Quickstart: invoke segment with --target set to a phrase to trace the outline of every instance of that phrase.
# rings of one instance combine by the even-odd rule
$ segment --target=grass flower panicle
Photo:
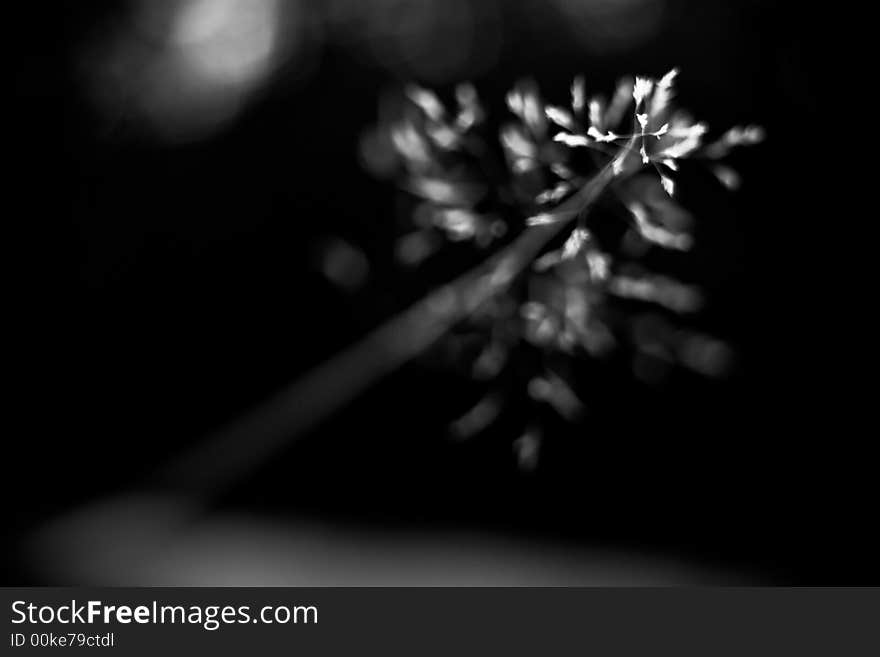
[[[452,425],[451,433],[462,439],[484,432],[503,414],[506,406],[526,404],[535,406],[534,418],[542,417],[541,408],[551,409],[564,421],[576,422],[590,402],[580,397],[573,373],[581,362],[628,353],[634,376],[639,379],[645,356],[706,376],[722,375],[730,361],[730,350],[723,342],[682,324],[699,308],[704,296],[697,286],[647,266],[652,249],[681,254],[693,248],[689,214],[675,199],[681,160],[702,161],[727,189],[740,185],[740,175],[719,160],[735,148],[759,143],[765,136],[760,126],[736,126],[707,144],[708,127],[674,105],[677,68],[658,78],[622,78],[609,98],[588,95],[583,75],[571,82],[569,106],[546,104],[534,82],[520,82],[505,97],[509,118],[493,129],[473,85],[459,85],[450,104],[433,92],[416,86],[407,86],[404,97],[364,140],[363,158],[378,175],[392,176],[411,199],[411,221],[397,248],[402,266],[415,267],[443,252],[443,242],[463,243],[488,254],[480,274],[466,275],[456,282],[460,293],[444,317],[450,329],[443,340],[455,340],[465,335],[480,345],[465,369],[488,388],[484,396]],[[520,463],[533,467],[547,432],[537,420],[529,420],[513,444]]]

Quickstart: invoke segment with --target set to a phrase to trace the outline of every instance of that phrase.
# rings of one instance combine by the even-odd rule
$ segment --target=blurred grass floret
[[[393,179],[406,194],[408,221],[395,249],[402,268],[418,268],[437,256],[446,244],[463,242],[492,257],[492,267],[472,284],[481,288],[457,315],[447,341],[465,333],[478,348],[457,352],[455,366],[488,383],[485,395],[449,428],[454,437],[469,438],[488,429],[513,405],[522,421],[513,445],[521,467],[536,466],[547,407],[565,421],[575,421],[589,411],[590,400],[583,397],[583,362],[628,363],[632,377],[653,382],[675,366],[711,378],[725,375],[733,355],[725,342],[688,325],[704,300],[698,281],[682,281],[675,273],[675,258],[686,258],[694,243],[692,215],[677,201],[678,175],[685,160],[704,164],[725,188],[736,189],[740,176],[721,160],[732,149],[764,140],[760,126],[736,126],[712,137],[709,127],[674,105],[676,68],[659,78],[621,78],[611,96],[587,96],[584,77],[575,77],[565,105],[547,104],[533,81],[520,82],[506,95],[507,119],[493,127],[473,85],[460,84],[447,104],[434,91],[411,85],[395,101],[383,104],[378,124],[362,141],[362,159],[377,176]],[[672,260],[654,257],[657,251],[672,253]],[[599,377],[607,368],[586,368]]]

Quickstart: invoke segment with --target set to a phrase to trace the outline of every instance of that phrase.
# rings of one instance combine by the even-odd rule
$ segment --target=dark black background
[[[747,183],[733,198],[713,186],[688,198],[704,229],[703,273],[713,297],[703,322],[737,347],[738,368],[726,382],[681,380],[652,390],[616,384],[599,393],[603,410],[586,435],[564,430],[549,443],[541,469],[526,476],[515,468],[508,436],[501,431],[464,446],[447,441],[443,427],[480,392],[423,360],[403,367],[216,503],[270,514],[314,514],[402,526],[473,525],[594,544],[633,545],[758,569],[772,582],[865,583],[877,580],[862,535],[868,505],[849,446],[848,413],[831,403],[840,328],[852,321],[827,271],[837,248],[823,228],[839,214],[812,161],[825,146],[817,133],[827,80],[818,72],[824,53],[821,7],[750,1],[715,3],[677,0],[656,36],[625,53],[589,53],[513,4],[504,13],[505,37],[497,65],[473,79],[484,96],[498,98],[519,76],[532,75],[558,99],[575,73],[587,72],[592,85],[608,89],[616,77],[631,72],[657,74],[679,65],[681,101],[713,126],[758,122],[767,128],[768,142],[735,160]],[[13,532],[22,532],[71,503],[130,483],[400,310],[439,281],[400,275],[391,258],[396,222],[394,189],[363,172],[357,158],[358,137],[375,118],[379,93],[400,82],[393,74],[340,45],[326,44],[309,80],[287,85],[282,74],[229,128],[205,141],[167,146],[97,116],[85,93],[77,54],[122,5],[61,2],[63,62],[54,61],[56,38],[25,38],[14,77],[17,104],[29,116],[15,135],[28,200],[8,218],[27,229],[34,254],[20,272],[25,338],[13,349],[27,362],[18,381],[27,421],[6,436],[19,485],[10,507]],[[370,283],[356,295],[341,293],[312,267],[314,244],[337,234],[364,249],[373,269]],[[436,275],[439,279],[462,269],[451,260]]]

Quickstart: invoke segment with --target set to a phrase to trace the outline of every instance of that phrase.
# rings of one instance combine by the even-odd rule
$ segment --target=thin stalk
[[[455,325],[467,317],[490,298],[506,289],[517,276],[532,263],[541,250],[574,218],[592,205],[616,176],[610,162],[575,194],[557,207],[552,214],[559,221],[529,228],[513,242],[478,266],[449,283],[433,291],[402,313],[394,317],[250,411],[243,417],[203,441],[162,469],[159,474],[164,483],[185,487],[195,494],[212,495],[254,470],[297,437],[314,427],[386,375],[420,354]],[[630,150],[625,147],[617,157],[622,160]]]

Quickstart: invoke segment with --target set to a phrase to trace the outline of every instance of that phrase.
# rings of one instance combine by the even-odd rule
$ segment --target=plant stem
[[[574,195],[558,206],[552,214],[560,217],[558,222],[529,228],[510,244],[477,267],[430,293],[405,311],[391,319],[252,410],[246,415],[176,459],[160,472],[163,482],[185,486],[194,492],[213,495],[260,465],[292,440],[315,426],[383,377],[419,354],[490,298],[502,291],[529,265],[552,238],[596,201],[615,176],[610,162]]]

